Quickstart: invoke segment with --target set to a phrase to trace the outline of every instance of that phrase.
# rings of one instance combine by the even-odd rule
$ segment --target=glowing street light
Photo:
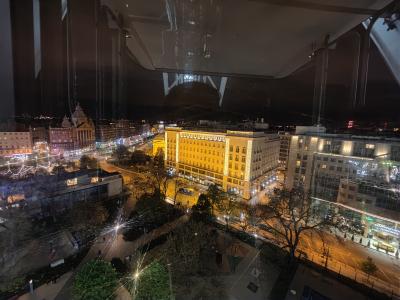
[[[134,273],[134,279],[137,280],[139,278],[140,274],[138,271]]]

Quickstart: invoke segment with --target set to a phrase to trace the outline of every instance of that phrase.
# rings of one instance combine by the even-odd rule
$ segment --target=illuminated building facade
[[[312,198],[320,204],[335,203],[335,211],[339,211],[349,219],[351,224],[358,223],[364,235],[373,238],[376,248],[384,249],[393,254],[397,251],[400,231],[400,140],[371,137],[362,137],[346,135],[323,134],[315,135],[304,134],[302,135],[293,135],[291,139],[287,176],[285,184],[287,188],[301,187],[310,194]]]
[[[161,150],[163,154],[164,152],[165,154],[165,136],[164,134],[160,134],[156,136],[155,136],[152,143],[152,152],[153,156],[156,156]]]
[[[206,184],[215,183],[221,186],[224,191],[237,193],[245,199],[249,199],[258,192],[264,189],[269,179],[275,175],[275,171],[278,166],[279,146],[279,139],[277,135],[260,132],[236,131],[217,132],[190,130],[177,127],[168,127],[165,132],[165,156],[166,166],[177,171],[180,175]]]
[[[291,136],[289,132],[280,132],[278,133],[280,140],[279,160],[279,164],[282,169],[286,170],[287,168],[288,159],[290,146]]]
[[[33,149],[32,139],[32,135],[31,131],[21,132],[15,131],[11,131],[7,132],[0,132],[0,156],[8,156],[22,154],[31,154]]]
[[[98,124],[96,127],[96,141],[99,143],[104,143],[113,142],[117,139],[118,133],[117,126],[116,128],[115,123],[106,123],[102,124]]]
[[[0,179],[0,214],[7,209],[12,209],[12,205],[18,203],[25,208],[29,215],[39,219],[53,215],[57,215],[62,213],[71,208],[74,203],[81,201],[85,201],[105,199],[121,196],[123,185],[123,180],[121,175],[117,172],[111,173],[101,170],[82,170],[54,175],[36,176],[24,178],[17,181],[6,178]]]
[[[49,141],[52,152],[61,152],[68,151],[77,150],[85,148],[94,148],[95,142],[95,128],[92,120],[85,115],[82,109],[78,103],[74,112],[71,117],[71,122],[65,115],[62,122],[61,127],[56,128],[52,127],[49,128]]]

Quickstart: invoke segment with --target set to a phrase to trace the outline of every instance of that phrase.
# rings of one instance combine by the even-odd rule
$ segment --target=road
[[[365,246],[358,243],[350,240],[345,240],[329,233],[324,233],[325,246],[322,242],[318,235],[307,232],[306,231],[301,240],[300,248],[308,254],[309,258],[313,256],[322,256],[323,250],[329,248],[330,255],[334,260],[347,265],[355,269],[359,269],[360,262],[370,256],[378,266],[379,270],[376,275],[379,278],[394,285],[400,286],[400,281],[399,277],[400,271],[400,260],[393,257],[369,248]],[[186,195],[179,193],[176,200],[183,205],[187,205],[191,206],[196,203],[199,195],[206,188],[185,180],[185,186],[193,188],[193,195]],[[142,174],[129,171],[116,167],[111,167],[112,170],[119,171],[125,176],[144,176]],[[170,199],[173,199],[175,189],[173,180],[168,186],[167,195]]]
[[[400,281],[399,277],[400,271],[400,260],[367,247],[356,242],[344,239],[328,233],[324,233],[324,244],[317,234],[306,232],[302,237],[299,248],[306,253],[309,259],[312,259],[321,264],[325,264],[324,249],[329,249],[329,254],[328,264],[335,264],[334,268],[340,269],[342,265],[349,269],[347,272],[353,272],[354,274],[359,270],[360,262],[365,260],[369,255],[374,261],[379,269],[375,276],[385,282],[397,287],[400,287]],[[205,191],[205,188],[194,183],[184,180],[186,187],[190,187],[194,190],[191,195],[187,195],[179,193],[176,198],[177,202],[183,205],[191,206],[196,203],[200,193]],[[119,171],[127,182],[131,182],[133,178],[141,178],[145,180],[146,175],[139,173],[127,170],[111,165],[102,160],[101,165],[107,171]],[[171,202],[174,196],[175,189],[173,180],[168,184],[167,196]]]
[[[379,270],[375,276],[389,283],[398,287],[400,286],[400,260],[392,256],[390,256],[350,240],[345,240],[330,234],[324,234],[325,246],[319,237],[315,233],[305,232],[301,240],[301,249],[307,253],[309,258],[311,259],[313,255],[318,256],[322,259],[323,248],[328,249],[329,247],[329,253],[334,262],[339,262],[348,265],[355,269],[359,269],[360,262],[366,259],[368,256],[371,257],[378,267]]]

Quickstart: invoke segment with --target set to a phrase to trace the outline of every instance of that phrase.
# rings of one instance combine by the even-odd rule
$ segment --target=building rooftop
[[[379,136],[370,136],[360,135],[346,134],[338,133],[340,134],[324,133],[315,133],[308,132],[300,134],[295,134],[293,135],[313,136],[313,137],[317,136],[323,138],[332,138],[344,140],[356,140],[373,141],[391,143],[400,143],[400,138],[391,137]]]
[[[200,126],[198,127],[166,127],[165,131],[166,130],[179,131],[189,131],[203,133],[207,134],[212,133],[222,135],[250,137],[261,137],[270,134],[278,134],[276,133],[257,130],[252,130],[240,128],[236,126],[233,126],[229,128],[213,127],[204,127]]]

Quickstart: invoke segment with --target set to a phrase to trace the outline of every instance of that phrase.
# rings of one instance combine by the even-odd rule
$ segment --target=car
[[[194,189],[186,188],[181,188],[180,187],[179,192],[185,195],[192,196],[194,191],[192,190]]]

